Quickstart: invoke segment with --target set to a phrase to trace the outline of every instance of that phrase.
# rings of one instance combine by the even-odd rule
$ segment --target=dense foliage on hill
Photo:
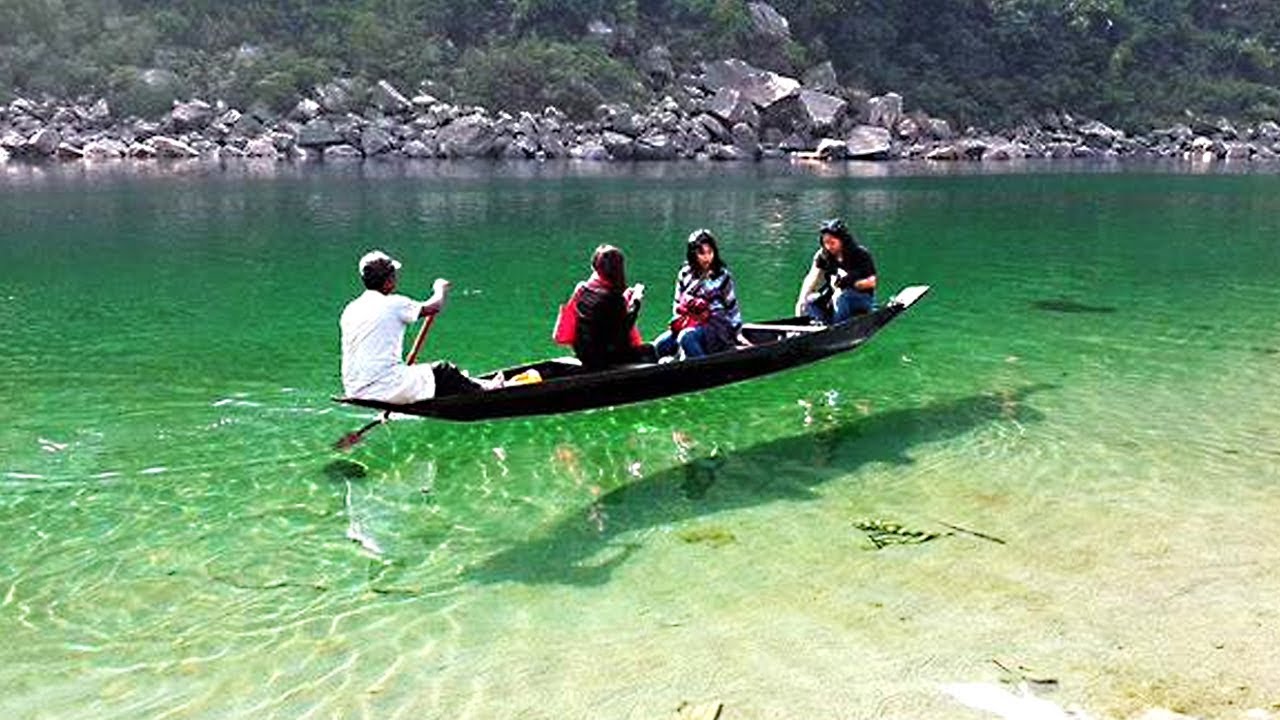
[[[677,71],[709,58],[735,57],[795,76],[824,59],[833,62],[842,84],[875,93],[898,91],[909,106],[965,124],[1007,125],[1049,110],[1067,110],[1137,129],[1182,118],[1187,111],[1256,120],[1280,118],[1280,4],[1272,0],[776,0],[771,4],[790,21],[789,36],[761,33],[743,0],[202,0],[0,0],[0,102],[19,94],[105,95],[119,111],[147,114],[166,109],[173,98],[198,95],[246,108],[258,103],[283,110],[314,85],[339,75],[387,80],[411,91],[423,87],[433,94],[497,109],[540,109],[549,103],[580,117],[602,100],[641,100],[672,80],[645,68],[657,45],[667,49]]]

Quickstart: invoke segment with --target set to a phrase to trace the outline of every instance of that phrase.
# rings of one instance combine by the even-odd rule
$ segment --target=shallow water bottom
[[[1205,717],[1231,717],[1280,702],[1276,550],[1265,538],[1280,505],[1275,494],[1280,413],[1237,415],[1230,410],[1260,386],[1227,384],[1197,400],[1201,415],[1170,412],[1187,402],[1172,386],[1144,388],[1130,405],[1109,394],[1112,413],[1100,415],[1079,389],[1047,388],[935,403],[912,414],[914,424],[941,422],[979,409],[991,420],[933,440],[894,449],[895,421],[871,412],[860,422],[817,423],[804,435],[637,477],[578,516],[531,529],[504,550],[445,572],[458,580],[437,585],[346,538],[348,560],[308,577],[289,577],[231,562],[150,575],[122,568],[99,583],[124,582],[148,607],[77,608],[74,595],[41,607],[12,642],[31,642],[37,658],[56,654],[39,628],[56,625],[65,660],[51,674],[21,662],[0,672],[5,716],[43,718],[75,716],[92,706],[95,717],[233,717],[667,718],[685,704],[724,703],[722,718],[977,718],[989,715],[963,706],[943,690],[948,683],[1034,681],[1040,695],[1099,717],[1129,718],[1153,706]],[[649,516],[675,484],[688,491],[693,483],[697,511],[649,523]],[[157,548],[148,565],[182,567],[179,550]],[[777,498],[767,503],[739,502],[765,485]],[[26,611],[20,586],[10,589],[6,607]],[[94,617],[94,633],[75,631],[76,613]],[[867,532],[876,523],[901,525],[897,536]],[[1124,406],[1165,420],[1142,426]],[[112,612],[119,613],[119,635],[110,634]],[[363,563],[368,581],[348,579]],[[183,617],[164,617],[163,602]],[[129,618],[155,617],[141,628]]]

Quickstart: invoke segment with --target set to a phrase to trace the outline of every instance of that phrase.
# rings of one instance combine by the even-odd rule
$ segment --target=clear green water
[[[911,168],[461,165],[148,173],[4,170],[0,184],[0,717],[245,717],[670,718],[682,702],[724,701],[727,718],[968,717],[939,684],[1002,678],[992,659],[1057,678],[1056,698],[1107,715],[1156,704],[1206,712],[1280,702],[1275,527],[1280,440],[1280,175],[1026,168],[994,174],[927,173]],[[330,451],[331,442],[371,417],[328,402],[338,388],[337,313],[357,291],[354,262],[369,247],[384,247],[405,261],[404,290],[424,295],[437,274],[454,281],[455,297],[424,351],[478,371],[559,352],[548,340],[554,312],[599,242],[625,248],[631,277],[654,290],[642,326],[655,335],[687,232],[703,225],[719,233],[748,317],[787,315],[823,217],[846,216],[876,253],[884,289],[926,282],[934,292],[860,352],[772,378],[687,397],[585,414],[481,424],[399,421],[378,429],[350,456]],[[1003,545],[965,533],[877,550],[854,524],[870,519],[938,533],[955,524],[1005,540]]]

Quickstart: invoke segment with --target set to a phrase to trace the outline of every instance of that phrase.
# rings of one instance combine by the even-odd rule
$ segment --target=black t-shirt
[[[873,276],[877,273],[874,261],[869,251],[858,243],[852,242],[845,247],[843,256],[839,261],[834,257],[821,248],[815,254],[812,265],[824,273],[829,281],[838,274],[838,270],[842,269],[848,274],[843,278],[836,280],[835,285],[843,289],[852,288],[855,282]]]
[[[603,365],[630,361],[634,353],[630,343],[630,331],[635,322],[639,307],[638,303],[629,309],[622,293],[600,291],[590,287],[583,287],[578,295],[576,336],[574,346],[575,354],[587,365]]]

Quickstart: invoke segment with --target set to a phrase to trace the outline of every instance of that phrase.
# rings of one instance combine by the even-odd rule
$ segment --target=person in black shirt
[[[876,267],[870,252],[859,243],[843,221],[837,218],[826,222],[820,227],[819,237],[821,246],[814,256],[811,268],[802,282],[795,308],[796,316],[807,315],[824,324],[840,323],[852,317],[868,313],[875,309]]]
[[[586,367],[603,367],[616,364],[657,361],[651,344],[642,343],[635,326],[644,292],[644,285],[639,283],[629,289],[626,285],[624,256],[619,249],[610,245],[601,245],[596,249],[592,262],[593,272],[591,278],[580,286],[576,294],[576,333],[572,344],[576,356]]]

